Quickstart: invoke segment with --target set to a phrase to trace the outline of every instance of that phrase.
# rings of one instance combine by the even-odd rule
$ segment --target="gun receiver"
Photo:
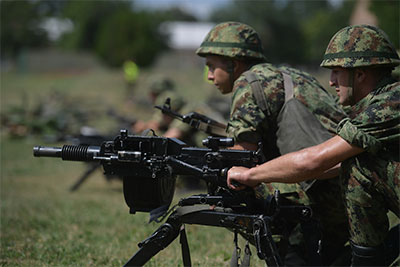
[[[155,108],[160,109],[162,113],[172,117],[190,125],[190,126],[194,128],[205,132],[213,136],[223,137],[226,136],[225,130],[227,126],[224,124],[216,121],[209,117],[199,113],[195,112],[191,112],[187,114],[183,115],[171,109],[170,98],[167,98],[163,106],[154,106]]]

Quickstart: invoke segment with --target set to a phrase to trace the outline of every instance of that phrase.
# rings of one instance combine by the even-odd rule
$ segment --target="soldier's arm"
[[[256,144],[245,142],[238,142],[240,143],[235,143],[235,144],[231,149],[243,150],[247,150],[256,151],[258,149],[258,145]]]
[[[228,175],[228,185],[234,188],[231,184],[231,181],[234,180],[242,184],[253,187],[263,182],[266,183],[276,182],[285,183],[294,183],[312,179],[322,179],[325,172],[348,158],[354,156],[363,152],[364,150],[348,143],[338,135],[321,144],[295,152],[289,153],[258,166],[250,169],[239,167],[234,167],[229,170]]]

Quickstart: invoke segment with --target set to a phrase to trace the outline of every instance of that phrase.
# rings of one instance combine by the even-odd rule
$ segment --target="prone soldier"
[[[178,111],[186,104],[183,98],[177,94],[173,81],[167,78],[161,77],[163,78],[158,78],[151,84],[150,88],[149,97],[151,105],[163,105],[164,101],[168,98],[170,98],[172,102],[171,105],[174,111]],[[148,121],[144,121],[140,120],[131,126],[133,132],[137,133],[141,133],[145,130],[150,129],[163,133],[167,131],[171,122],[172,122],[172,118],[159,112],[155,112],[152,117]]]

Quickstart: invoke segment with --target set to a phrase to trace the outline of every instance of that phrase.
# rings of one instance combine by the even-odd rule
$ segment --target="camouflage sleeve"
[[[154,121],[159,123],[161,124],[163,120],[163,115],[161,111],[157,109],[154,109],[153,113],[150,119],[150,121]]]
[[[228,137],[232,137],[237,142],[257,143],[262,140],[261,123],[265,123],[265,116],[261,109],[257,105],[253,96],[251,87],[243,76],[236,81],[235,86],[236,88],[233,96],[230,117],[227,128]]]
[[[346,118],[339,123],[337,131],[339,135],[349,143],[362,148],[370,153],[376,154],[382,147],[389,147],[397,143],[398,146],[400,135],[400,128],[399,124],[400,120],[400,114],[399,110],[400,106],[400,85],[387,92],[374,96],[366,109],[361,112],[353,119]]]

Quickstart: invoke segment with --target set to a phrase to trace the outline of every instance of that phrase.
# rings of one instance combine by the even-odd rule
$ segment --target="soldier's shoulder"
[[[262,85],[265,88],[271,81],[280,80],[282,79],[281,74],[279,69],[273,65],[268,63],[262,63],[252,66],[246,73],[251,72],[255,74],[255,79],[259,81]],[[244,73],[236,80],[235,84],[236,92],[238,88],[240,92],[241,91],[245,90],[244,87],[247,90],[251,90],[251,86],[249,83],[249,79],[252,79],[245,73]]]

